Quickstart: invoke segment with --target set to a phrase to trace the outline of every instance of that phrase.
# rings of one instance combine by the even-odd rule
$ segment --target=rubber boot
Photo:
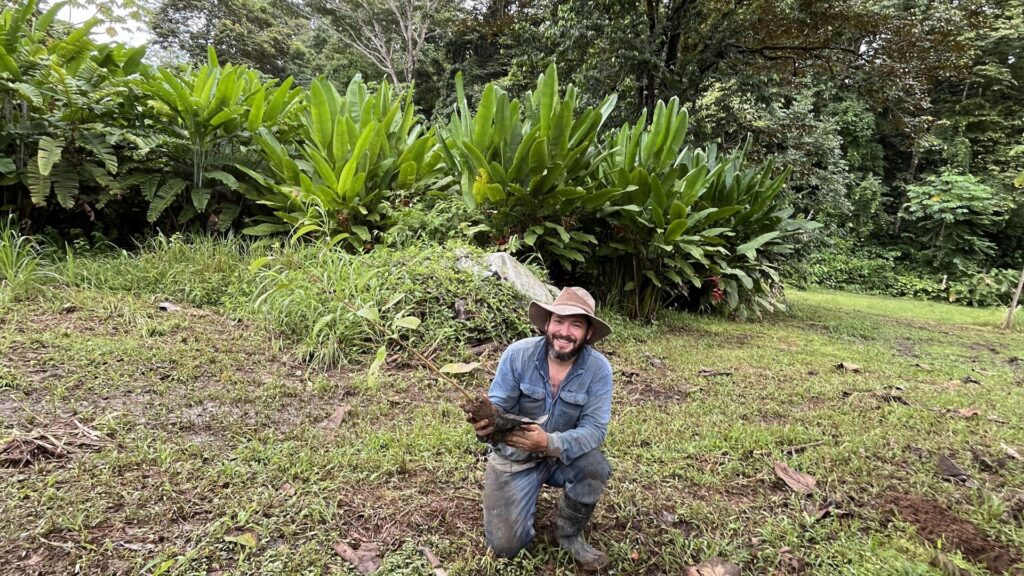
[[[570,552],[578,564],[586,571],[597,571],[609,564],[606,555],[588,544],[585,540],[582,533],[595,508],[596,504],[586,504],[573,500],[563,494],[559,502],[559,511],[557,523],[557,538],[560,546]]]

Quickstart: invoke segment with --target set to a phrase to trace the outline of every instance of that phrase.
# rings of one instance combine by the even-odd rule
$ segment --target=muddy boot
[[[588,544],[582,534],[597,504],[586,504],[578,502],[568,497],[563,494],[559,502],[559,511],[557,523],[557,538],[560,546],[569,551],[580,566],[586,571],[598,571],[609,563],[606,555]]]

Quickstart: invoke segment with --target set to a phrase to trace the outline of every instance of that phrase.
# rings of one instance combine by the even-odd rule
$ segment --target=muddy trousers
[[[547,459],[530,468],[516,472],[505,472],[489,461],[485,470],[484,509],[485,536],[488,546],[500,557],[513,557],[531,542],[535,534],[534,517],[538,496],[542,485],[564,488],[567,497],[584,504],[596,504],[603,491],[611,472],[608,462],[598,449],[581,455],[567,466],[557,459]]]

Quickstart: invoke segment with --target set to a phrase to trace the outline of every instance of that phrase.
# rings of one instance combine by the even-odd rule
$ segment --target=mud
[[[1022,561],[1021,554],[1007,545],[989,538],[974,523],[961,518],[937,501],[919,496],[896,494],[888,496],[880,505],[883,516],[890,520],[897,519],[915,526],[919,535],[932,544],[942,541],[944,548],[952,548],[961,552],[963,556],[975,563],[983,565],[996,574],[1022,575],[1024,570],[1013,568]]]

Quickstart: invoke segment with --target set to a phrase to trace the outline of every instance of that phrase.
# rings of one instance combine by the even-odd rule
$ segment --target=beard
[[[570,350],[563,352],[557,351],[555,347],[554,337],[549,334],[546,334],[546,338],[549,355],[556,360],[561,361],[566,361],[573,360],[585,346],[586,342],[581,342],[574,340],[561,340],[564,342],[571,342],[572,346]]]

